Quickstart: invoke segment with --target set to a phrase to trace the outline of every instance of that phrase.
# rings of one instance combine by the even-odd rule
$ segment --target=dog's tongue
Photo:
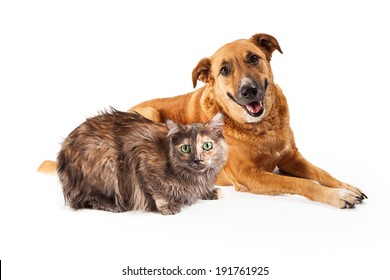
[[[256,114],[261,111],[262,106],[260,102],[254,101],[256,102],[249,103],[251,104],[246,105],[246,107],[251,113]]]

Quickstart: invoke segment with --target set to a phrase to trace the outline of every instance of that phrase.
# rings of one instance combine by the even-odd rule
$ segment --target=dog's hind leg
[[[152,107],[143,107],[145,108],[139,107],[140,108],[135,107],[133,110],[137,112],[143,116],[153,121],[158,122],[163,122],[163,121],[159,112],[159,111]],[[129,111],[131,111],[130,109]]]

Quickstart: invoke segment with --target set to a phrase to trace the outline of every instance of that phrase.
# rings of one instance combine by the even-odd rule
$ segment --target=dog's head
[[[212,57],[202,59],[194,69],[192,75],[193,84],[195,88],[198,80],[213,86],[216,100],[226,114],[239,123],[253,123],[261,121],[268,113],[269,109],[272,107],[273,97],[270,88],[273,87],[273,77],[270,64],[272,53],[276,50],[283,53],[276,39],[270,35],[264,34],[255,34],[250,39],[244,40],[238,40],[221,47]]]

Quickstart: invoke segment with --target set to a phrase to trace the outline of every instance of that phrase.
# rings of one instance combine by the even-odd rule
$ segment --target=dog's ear
[[[255,44],[261,49],[263,50],[266,56],[268,61],[270,61],[272,56],[272,53],[276,50],[277,50],[281,53],[283,53],[281,49],[277,40],[272,36],[267,34],[261,33],[253,35],[250,39],[254,44]]]
[[[196,67],[193,69],[192,76],[193,87],[195,88],[197,84],[197,80],[199,80],[205,83],[209,82],[210,80],[211,62],[209,58],[202,58],[204,59],[200,60]]]

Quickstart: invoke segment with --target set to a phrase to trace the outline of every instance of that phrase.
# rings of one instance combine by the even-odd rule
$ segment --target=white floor
[[[177,1],[167,4],[163,0],[132,4],[125,2],[68,1],[61,4],[50,1],[26,1],[20,5],[15,1],[2,1],[0,5],[0,74],[1,124],[0,245],[2,276],[6,279],[124,279],[121,269],[142,267],[153,268],[206,268],[207,276],[187,277],[191,279],[220,279],[216,267],[269,267],[269,279],[388,279],[388,253],[390,249],[389,211],[387,207],[389,192],[389,98],[388,73],[390,45],[387,36],[388,16],[378,0],[348,6],[330,2],[320,5],[297,1],[294,6],[278,3],[272,5],[255,1],[225,2],[219,5],[200,0],[192,6]],[[200,59],[211,55],[221,45],[239,38],[246,38],[258,32],[270,33],[278,39],[284,54],[274,53],[272,64],[276,82],[282,86],[290,104],[291,122],[300,151],[309,159],[338,178],[361,188],[370,197],[364,204],[348,210],[340,210],[295,196],[262,196],[236,192],[230,187],[222,188],[224,198],[218,201],[201,201],[193,206],[184,208],[180,214],[168,217],[152,213],[129,213],[117,214],[95,211],[73,211],[64,205],[61,188],[56,176],[38,174],[35,170],[44,159],[55,159],[63,138],[85,119],[110,106],[123,111],[144,100],[181,94],[191,91],[191,71]],[[141,275],[135,279],[151,279]],[[231,276],[233,280],[243,276]]]

